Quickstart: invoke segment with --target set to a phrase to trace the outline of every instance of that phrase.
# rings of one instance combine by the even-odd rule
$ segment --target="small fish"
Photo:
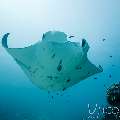
[[[112,58],[112,55],[108,56],[111,58]]]
[[[72,79],[68,79],[67,82],[70,82],[71,80]]]
[[[110,74],[109,77],[110,78],[113,76]]]
[[[51,96],[52,99],[55,97]]]
[[[63,91],[67,90],[65,89],[67,88],[63,88]]]
[[[48,94],[50,94],[50,91],[48,91]]]
[[[67,38],[69,38],[76,37],[72,35]]]
[[[105,41],[107,39],[103,38],[102,41]]]

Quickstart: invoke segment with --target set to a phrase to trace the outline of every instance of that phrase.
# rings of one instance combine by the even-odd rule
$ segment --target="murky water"
[[[118,0],[111,1],[107,0],[106,1],[102,0],[94,1],[96,0],[78,0],[58,0],[60,1],[52,0],[51,1],[47,0],[42,1],[36,0],[27,1],[5,0],[1,0],[0,3],[0,33],[1,31],[0,40],[5,33],[10,32],[11,34],[8,44],[11,47],[23,47],[28,46],[35,43],[42,38],[42,34],[50,30],[57,30],[62,31],[69,35],[74,35],[75,39],[70,40],[81,41],[82,37],[87,40],[90,45],[90,49],[88,53],[88,58],[95,64],[100,64],[103,68],[103,72],[90,77],[84,80],[70,88],[62,92],[51,93],[42,90],[33,85],[24,73],[7,52],[0,46],[0,120],[83,120],[88,120],[97,118],[98,112],[92,115],[92,118],[89,117],[90,115],[89,111],[99,107],[102,109],[108,105],[106,98],[106,90],[111,84],[120,82],[120,46],[120,12],[120,1]],[[98,119],[102,119],[100,115]],[[89,110],[88,106],[91,108]]]

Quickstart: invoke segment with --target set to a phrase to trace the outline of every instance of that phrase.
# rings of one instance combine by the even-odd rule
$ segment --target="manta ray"
[[[44,34],[43,35],[42,40],[37,42],[36,44],[23,48],[9,48],[7,44],[7,39],[9,35],[9,33],[5,34],[2,39],[2,45],[5,49],[13,58],[16,62],[21,68],[27,76],[32,83],[42,89],[49,91],[59,91],[64,90],[68,88],[93,75],[99,73],[103,71],[103,69],[100,65],[98,66],[95,65],[90,62],[87,57],[87,53],[90,47],[85,39],[82,40],[82,45],[78,42],[72,42],[67,39],[67,35],[63,32],[57,31],[49,31]]]

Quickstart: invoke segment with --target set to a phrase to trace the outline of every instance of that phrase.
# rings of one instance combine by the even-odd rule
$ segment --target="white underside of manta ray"
[[[22,48],[9,48],[7,44],[7,38],[9,34],[10,33],[8,33],[3,36],[2,43],[3,46],[6,50],[14,59],[32,82],[33,83],[40,88],[43,89],[50,91],[60,91],[72,86],[75,84],[80,82],[80,81],[85,79],[94,74],[99,73],[103,71],[102,67],[99,65],[98,67],[93,64],[89,61],[87,57],[87,53],[89,49],[89,46],[86,40],[82,40],[82,45],[79,44],[81,43],[75,42],[71,42],[67,40],[67,36],[64,32],[54,31],[50,31],[44,34],[43,33],[42,41],[38,41],[35,45],[32,45],[28,47]]]

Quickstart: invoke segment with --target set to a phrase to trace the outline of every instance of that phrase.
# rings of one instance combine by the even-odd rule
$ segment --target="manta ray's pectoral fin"
[[[87,74],[89,75],[87,76],[92,75],[103,71],[103,69],[100,65],[98,66],[95,65],[90,62],[87,57],[87,53],[90,47],[89,46],[86,40],[84,39],[82,39],[82,48],[84,55],[83,53],[83,58],[82,58],[84,66],[84,68],[87,68],[85,69],[84,70],[84,74],[86,70],[86,72],[88,71],[90,72],[87,72],[91,74]]]
[[[8,33],[4,35],[2,39],[2,45],[6,50],[15,60],[19,65],[20,62],[27,66],[31,65],[34,61],[35,57],[36,44],[34,45],[28,46],[30,47],[20,48],[9,48],[7,44],[7,39],[9,35],[9,33]]]

